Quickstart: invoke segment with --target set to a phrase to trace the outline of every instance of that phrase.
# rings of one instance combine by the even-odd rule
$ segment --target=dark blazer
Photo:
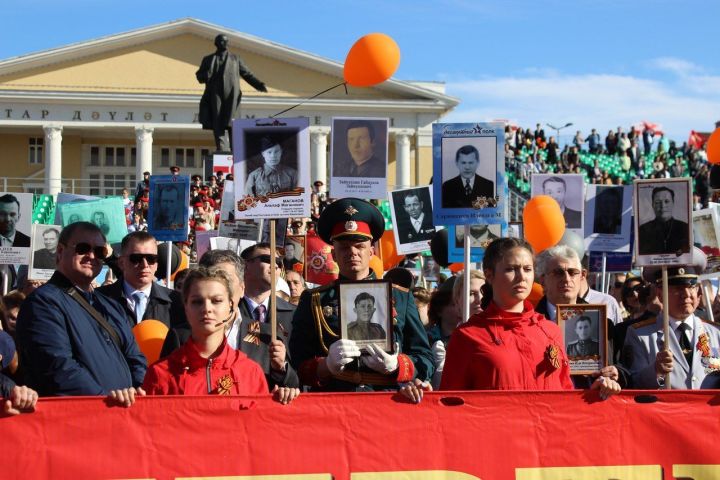
[[[12,247],[30,247],[30,237],[27,235],[21,232],[16,230],[14,239]]]
[[[455,177],[442,183],[442,208],[472,208],[472,201],[479,197],[493,198],[495,195],[495,183],[476,174],[475,175],[474,183],[470,195],[465,195],[465,186],[460,176]]]
[[[657,220],[653,220],[640,225],[638,231],[639,237],[638,241],[639,253],[643,255],[650,254],[670,254],[682,251],[688,251],[691,247],[688,236],[689,230],[688,224],[672,217],[672,221],[662,222]]]
[[[142,320],[153,319],[159,320],[169,328],[185,325],[187,324],[183,303],[180,293],[169,289],[154,282],[152,285],[145,312]],[[118,303],[125,314],[131,329],[136,325],[135,313],[128,308],[127,301],[123,289],[123,280],[121,279],[110,285],[99,287],[97,290]]]
[[[399,243],[411,243],[426,240],[430,240],[434,236],[435,230],[432,219],[432,215],[423,211],[424,215],[420,231],[416,231],[411,222],[410,217],[406,214],[401,215],[397,224]]]
[[[566,222],[566,227],[569,228],[576,229],[581,228],[582,224],[582,213],[579,211],[571,209],[566,207],[563,214]]]
[[[339,177],[369,177],[378,178],[386,176],[386,168],[384,160],[374,155],[369,159],[360,168],[355,168],[355,163],[348,152],[347,158],[337,163],[334,167],[334,176]]]

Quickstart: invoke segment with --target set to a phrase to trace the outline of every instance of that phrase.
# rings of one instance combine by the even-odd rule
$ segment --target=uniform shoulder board
[[[410,291],[408,288],[392,283],[392,288],[399,290],[406,293]]]
[[[632,328],[637,329],[657,323],[655,318],[650,318],[636,323],[631,325]]]

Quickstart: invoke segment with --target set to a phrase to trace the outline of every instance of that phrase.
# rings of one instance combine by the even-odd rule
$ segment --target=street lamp
[[[564,125],[565,126],[558,127],[548,123],[545,124],[555,131],[556,131],[556,140],[558,145],[560,145],[560,141],[559,137],[560,135],[560,131],[565,128],[569,127],[573,125],[573,123],[569,122]]]

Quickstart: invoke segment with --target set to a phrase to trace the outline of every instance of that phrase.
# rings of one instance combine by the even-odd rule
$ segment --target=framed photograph
[[[303,235],[287,235],[285,241],[283,252],[283,266],[286,271],[291,270],[298,272],[305,277],[305,249],[306,237]]]
[[[485,250],[490,243],[495,239],[503,237],[507,235],[507,224],[479,224],[470,226],[469,240],[470,242],[470,262],[482,262]],[[465,241],[463,225],[455,225],[449,227],[448,234],[448,260],[451,262],[464,262],[464,247]]]
[[[524,230],[522,222],[508,222],[508,231],[507,236],[513,238],[524,238]]]
[[[602,304],[558,304],[557,309],[558,324],[563,335],[565,349],[569,362],[571,374],[590,374],[608,365],[607,346],[607,327],[606,306]]]
[[[422,258],[421,264],[422,276],[425,281],[437,281],[440,271],[441,267],[431,255],[424,255],[420,257]]]
[[[629,252],[632,221],[632,186],[616,186],[587,184],[586,207],[585,237],[586,250],[603,252]]]
[[[233,238],[216,236],[209,238],[210,250],[230,250],[239,255],[244,249],[258,243],[254,241],[244,240]]]
[[[93,223],[100,228],[107,240],[111,244],[121,242],[128,232],[124,206],[121,198],[116,197],[94,200],[66,203],[59,206],[64,226],[77,221],[85,221]],[[187,221],[183,226],[187,230]]]
[[[59,225],[66,225],[80,220],[78,219],[73,219],[73,221],[64,222],[61,211],[60,205],[68,203],[77,202],[81,202],[91,200],[97,200],[101,199],[101,197],[86,195],[73,194],[61,192],[57,194],[55,215],[54,224]]]
[[[33,246],[28,278],[32,280],[47,280],[52,276],[55,271],[56,265],[56,251],[60,233],[62,226],[55,225],[33,224],[32,229]]]
[[[690,178],[674,178],[668,179],[634,180],[634,210],[636,214],[635,230],[636,246],[636,262],[637,266],[660,265],[686,265],[692,263],[693,230],[691,225],[692,189]]]
[[[361,349],[364,345],[375,344],[387,352],[393,352],[393,328],[391,282],[384,280],[377,281],[345,282],[339,284],[341,331],[341,338],[355,341]]]
[[[178,175],[151,175],[149,184],[150,196],[148,215],[148,230],[157,240],[166,241],[187,241],[189,230],[189,199],[190,177]]]
[[[309,217],[311,204],[310,193],[310,170],[309,119],[300,117],[276,119],[237,119],[233,121],[235,197],[235,219],[266,219],[296,217]]]
[[[330,193],[333,198],[356,197],[368,199],[385,199],[387,195],[387,174],[388,152],[389,118],[357,118],[337,117],[332,119],[331,140],[331,162]]]
[[[717,277],[716,273],[720,271],[720,225],[718,219],[718,211],[714,208],[709,208],[692,212],[694,245],[701,249],[707,255],[707,266],[703,274],[713,278]]]
[[[433,217],[435,225],[494,224],[505,220],[505,193],[507,189],[505,174],[504,145],[504,125],[500,123],[483,123],[471,124],[462,123],[458,124],[433,124]]]
[[[395,242],[399,254],[405,255],[430,250],[430,241],[434,235],[436,230],[433,223],[432,212],[432,199],[430,186],[398,190],[388,193],[391,216],[394,229]]]
[[[557,201],[565,218],[566,228],[584,238],[584,217],[583,217],[585,197],[584,186],[585,188],[584,176],[580,174],[531,174],[531,197],[542,195],[548,195]]]
[[[31,232],[33,201],[33,193],[22,193],[0,192],[0,264],[16,264],[29,265],[31,256]]]

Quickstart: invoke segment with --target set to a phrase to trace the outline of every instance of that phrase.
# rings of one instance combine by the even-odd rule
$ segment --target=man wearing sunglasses
[[[76,222],[65,227],[60,234],[57,250],[56,271],[49,281],[29,295],[20,309],[16,333],[18,348],[28,384],[42,396],[89,395],[106,395],[113,401],[125,406],[132,405],[137,394],[144,395],[141,386],[147,368],[146,359],[139,350],[121,307],[115,302],[92,288],[92,282],[99,273],[108,252],[106,238],[97,226],[89,222]]]
[[[131,328],[143,320],[150,319],[159,320],[169,328],[185,324],[186,319],[180,293],[165,287],[155,282],[155,276],[158,266],[158,254],[157,241],[150,233],[143,231],[136,231],[124,237],[121,244],[121,250],[118,264],[123,276],[115,283],[98,288],[98,291],[115,300],[122,306],[129,324]]]

